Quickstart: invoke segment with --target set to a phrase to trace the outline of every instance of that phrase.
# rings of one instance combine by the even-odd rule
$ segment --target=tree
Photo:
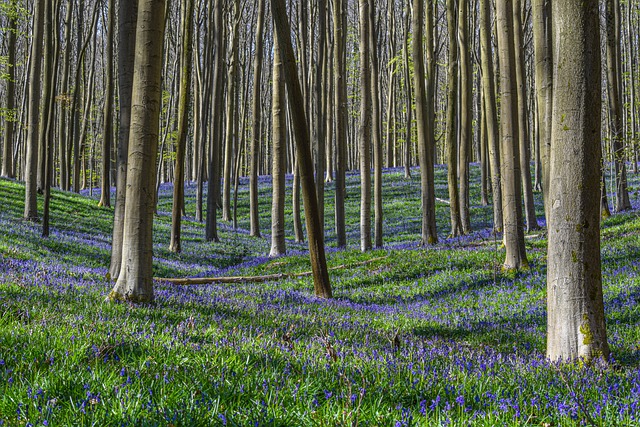
[[[346,68],[346,16],[347,2],[343,0],[333,0],[334,41],[334,94],[335,100],[334,104],[336,121],[335,126],[336,167],[335,178],[335,212],[336,242],[338,247],[346,247],[345,210],[346,186],[347,138],[347,91]]]
[[[260,153],[261,105],[261,83],[263,59],[264,31],[265,0],[258,0],[258,17],[256,29],[256,51],[254,59],[253,101],[252,106],[252,134],[250,154],[250,235],[260,238],[260,233],[258,197],[258,172]],[[275,80],[274,82],[274,90],[276,89]],[[275,120],[275,109],[274,111],[274,122]],[[281,149],[285,146],[283,142]]]
[[[119,29],[118,34],[118,63],[119,115],[118,138],[116,152],[116,199],[115,203],[111,257],[109,272],[111,279],[116,279],[120,272],[122,257],[122,248],[127,176],[127,161],[130,130],[131,104],[135,55],[136,28],[138,7],[138,0],[119,1],[118,12]]]
[[[502,197],[501,180],[501,172],[497,114],[496,107],[496,98],[494,70],[491,41],[491,4],[490,0],[481,0],[480,7],[480,35],[482,82],[483,100],[485,115],[486,129],[488,141],[489,161],[491,173],[491,183],[493,198],[493,210],[494,232],[501,232],[503,227]]]
[[[273,121],[272,132],[273,155],[272,164],[272,229],[270,256],[278,256],[286,253],[285,232],[285,214],[284,210],[285,196],[286,140],[286,112],[285,83],[282,71],[282,61],[276,35],[274,32],[274,55],[273,64],[272,117]]]
[[[13,160],[15,109],[16,105],[15,81],[16,75],[15,71],[17,18],[18,17],[17,0],[10,0],[8,7],[8,18],[9,20],[7,32],[7,49],[6,94],[6,109],[4,119],[4,133],[3,138],[4,142],[2,160],[2,167],[0,176],[10,178],[15,178],[15,166]]]
[[[292,121],[297,155],[301,180],[310,257],[313,274],[315,295],[322,298],[332,298],[332,293],[326,261],[323,237],[317,206],[317,197],[315,193],[313,162],[311,155],[309,132],[300,83],[298,77],[295,57],[291,43],[291,33],[289,21],[287,15],[285,0],[271,0],[271,6],[278,43],[282,55],[284,76],[287,89],[288,99],[291,106]]]
[[[27,124],[27,134],[24,177],[25,181],[25,202],[24,219],[31,221],[38,221],[37,200],[37,177],[38,155],[39,121],[39,116],[40,110],[39,103],[41,96],[41,82],[43,37],[44,29],[44,10],[45,6],[44,2],[39,1],[34,3],[34,12],[33,35],[31,45],[31,62],[29,68],[29,89],[28,102],[29,106]]]
[[[102,155],[101,197],[99,202],[99,206],[111,207],[111,156],[113,141],[113,94],[114,90],[113,85],[113,41],[115,6],[115,0],[108,0],[107,30],[105,60],[106,64],[105,83],[105,98],[103,112],[103,132]]]
[[[371,132],[373,149],[374,177],[374,243],[376,248],[381,248],[383,245],[383,211],[382,188],[382,165],[383,161],[382,144],[382,134],[380,96],[381,91],[380,87],[378,53],[378,33],[375,18],[375,2],[369,7],[369,28],[368,47],[370,55],[371,87],[371,99],[372,103],[371,116]]]
[[[364,252],[372,249],[371,232],[371,106],[372,102],[371,79],[371,57],[368,43],[370,20],[369,9],[370,5],[369,0],[359,0],[360,24],[360,45],[359,49],[360,63],[359,67],[361,83],[360,88],[360,110],[359,143],[361,192],[360,207],[360,232],[361,250]]]
[[[433,1],[427,1],[428,10],[426,23],[427,33],[427,56],[430,72],[426,76],[423,49],[423,34],[424,2],[420,0],[413,0],[413,11],[412,24],[413,30],[412,51],[414,66],[414,82],[416,98],[416,118],[421,178],[422,244],[425,245],[437,243],[437,234],[435,226],[434,162],[433,157],[434,147],[433,106],[433,67],[434,63],[433,52]],[[430,91],[428,98],[425,82],[429,79]]]
[[[182,39],[180,66],[180,83],[178,105],[178,132],[176,144],[176,157],[174,175],[172,217],[170,251],[177,253],[181,252],[181,221],[184,208],[184,201],[185,159],[189,124],[190,102],[189,95],[191,91],[193,18],[194,0],[181,0],[181,41]]]
[[[515,53],[512,9],[514,0],[505,0],[496,3],[498,46],[500,67],[501,123],[502,181],[502,195],[504,238],[506,253],[503,269],[508,270],[518,270],[528,267],[524,243],[520,163],[519,148],[519,134],[517,114],[517,93],[515,73]]]
[[[561,61],[562,66],[555,69],[554,87],[550,181],[550,213],[548,239],[547,302],[548,315],[547,326],[547,356],[554,361],[571,361],[581,358],[587,361],[600,356],[607,358],[609,354],[605,327],[601,275],[599,209],[597,194],[600,186],[601,130],[601,69],[598,0],[565,0],[553,3],[553,29],[557,42],[553,55],[554,63]]]
[[[470,178],[469,165],[471,154],[473,135],[472,124],[473,120],[472,69],[469,36],[469,22],[468,14],[469,0],[458,0],[459,4],[458,19],[458,36],[460,65],[459,69],[460,79],[460,91],[459,95],[460,101],[459,150],[459,168],[458,172],[460,185],[459,201],[460,213],[460,222],[463,234],[468,234],[471,230],[470,207]]]
[[[137,19],[136,46],[132,99],[131,124],[128,159],[127,188],[125,211],[122,267],[114,288],[109,295],[109,299],[136,302],[152,302],[154,298],[152,269],[153,243],[152,239],[155,202],[156,159],[158,148],[159,124],[161,93],[161,79],[165,13],[165,0],[140,0]]]

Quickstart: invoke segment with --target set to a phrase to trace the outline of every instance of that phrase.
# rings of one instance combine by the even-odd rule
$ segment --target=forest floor
[[[449,239],[448,205],[439,201],[437,209],[440,244],[420,248],[419,171],[407,180],[400,168],[384,171],[385,247],[365,254],[359,251],[359,176],[348,174],[348,250],[336,250],[333,226],[333,184],[327,184],[326,214],[328,263],[335,299],[315,299],[311,277],[291,277],[269,282],[181,286],[158,282],[155,286],[156,304],[143,306],[104,302],[113,284],[106,278],[110,252],[112,209],[97,207],[98,194],[53,192],[51,238],[41,239],[39,225],[22,221],[24,186],[0,179],[0,426],[128,425],[187,426],[211,425],[244,426],[493,426],[498,425],[571,426],[575,425],[622,426],[640,425],[640,217],[637,210],[613,216],[602,223],[604,298],[612,362],[557,367],[545,359],[546,300],[546,240],[543,230],[530,233],[526,241],[530,270],[509,276],[500,272],[504,252],[491,230],[491,206],[481,206],[478,191],[478,169],[472,168],[472,235]],[[288,256],[268,259],[270,224],[270,178],[260,180],[262,239],[248,236],[248,182],[241,180],[236,229],[220,221],[220,243],[204,243],[204,225],[194,220],[195,186],[187,185],[187,217],[183,223],[183,253],[174,255],[168,251],[172,186],[162,184],[155,224],[154,268],[156,277],[248,276],[309,271],[306,245],[287,240]],[[436,197],[448,200],[445,167],[436,168]],[[636,175],[630,176],[631,200],[638,209],[640,184]],[[287,237],[292,238],[290,193],[287,195]],[[535,194],[540,221],[543,225],[540,194]]]

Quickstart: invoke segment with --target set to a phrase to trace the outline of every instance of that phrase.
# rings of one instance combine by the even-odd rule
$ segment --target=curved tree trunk
[[[599,210],[593,199],[600,186],[601,84],[598,0],[564,0],[553,4],[553,26],[557,42],[554,61],[562,60],[563,66],[556,69],[554,90],[551,158],[550,217],[548,238],[547,303],[547,355],[552,361],[567,362],[579,359],[586,361],[599,357],[607,358],[609,354],[604,315],[601,274]]]

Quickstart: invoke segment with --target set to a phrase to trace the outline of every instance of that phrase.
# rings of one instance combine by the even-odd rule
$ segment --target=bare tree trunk
[[[42,43],[44,28],[44,12],[45,4],[39,1],[34,3],[35,8],[34,12],[33,35],[31,42],[31,62],[29,72],[29,100],[28,127],[27,131],[25,173],[24,171],[25,183],[25,202],[24,219],[31,221],[38,221],[37,202],[37,178],[38,156],[39,123],[41,90],[42,52]]]
[[[404,147],[404,166],[405,178],[408,179],[411,177],[411,144],[413,123],[412,122],[412,111],[413,107],[410,69],[409,58],[409,21],[410,11],[409,4],[407,4],[405,9],[404,24],[405,35],[403,45],[403,51],[406,94],[406,127]]]
[[[376,28],[375,11],[375,2],[370,5],[369,16],[369,41],[368,46],[370,54],[371,86],[371,127],[374,163],[374,243],[376,248],[381,248],[383,245],[383,211],[382,188],[382,165],[383,161],[382,142],[382,134],[380,98],[380,92],[378,52],[378,32]]]
[[[103,112],[103,130],[102,153],[101,197],[99,202],[99,206],[111,207],[111,154],[113,142],[113,63],[113,41],[115,6],[115,0],[108,0],[107,33],[105,59],[106,64],[105,81],[105,96]]]
[[[178,106],[178,128],[176,146],[176,155],[173,194],[172,219],[170,244],[169,251],[176,253],[181,252],[181,221],[184,208],[184,176],[185,156],[189,127],[190,101],[192,65],[192,54],[193,16],[194,4],[193,0],[181,0],[181,38],[182,42],[180,66],[180,82]]]
[[[561,61],[563,66],[556,69],[554,90],[551,159],[550,216],[548,238],[547,303],[547,355],[552,361],[569,362],[581,359],[586,362],[599,357],[608,358],[609,354],[604,317],[601,271],[599,214],[598,205],[593,202],[593,195],[597,194],[600,182],[601,88],[599,17],[597,0],[565,0],[553,3],[553,26],[557,49],[554,53],[554,61]]]
[[[265,0],[258,0],[258,17],[256,31],[255,55],[253,64],[254,70],[253,93],[252,116],[252,134],[250,154],[250,236],[260,237],[258,183],[258,173],[260,153],[260,133],[261,125],[260,110],[261,84],[263,60],[264,30]]]
[[[395,37],[396,32],[395,25],[395,0],[387,0],[388,20],[388,29],[389,33],[388,38],[388,56],[389,60],[388,69],[387,124],[386,133],[386,166],[390,168],[395,166],[395,161],[394,150],[396,142],[395,121],[396,87],[396,73],[398,68],[395,61],[390,61],[396,54],[396,41]]]
[[[15,165],[13,161],[14,139],[14,123],[16,119],[16,96],[15,83],[16,77],[15,73],[16,53],[17,9],[17,0],[10,0],[9,5],[9,22],[7,32],[7,60],[8,64],[7,68],[6,91],[6,113],[4,121],[4,140],[1,176],[8,178],[15,178]]]
[[[274,52],[273,65],[272,118],[273,122],[272,133],[273,152],[272,165],[272,228],[270,256],[274,257],[286,254],[285,229],[285,214],[284,209],[285,203],[286,135],[286,114],[285,83],[282,71],[283,66],[277,39],[277,35],[274,31]]]
[[[501,116],[502,188],[503,193],[504,239],[506,254],[503,269],[509,271],[529,268],[524,245],[524,229],[522,214],[522,203],[519,146],[519,133],[517,115],[517,93],[515,73],[515,62],[513,20],[513,0],[497,1],[497,28],[500,69]]]
[[[272,11],[275,29],[278,35],[278,42],[282,55],[284,67],[284,75],[286,83],[289,102],[292,107],[291,112],[293,119],[295,140],[300,166],[307,230],[309,238],[309,248],[311,264],[313,274],[315,295],[322,298],[332,298],[332,292],[326,262],[323,238],[317,207],[317,198],[315,191],[309,133],[300,83],[297,76],[296,63],[294,54],[290,39],[291,33],[284,0],[271,0]]]
[[[360,24],[360,46],[359,50],[360,62],[360,76],[361,80],[359,145],[361,190],[360,209],[360,244],[362,252],[372,250],[371,233],[371,105],[372,101],[371,90],[371,57],[368,44],[370,21],[369,6],[369,0],[359,0]]]
[[[520,167],[522,185],[524,200],[527,231],[537,230],[540,228],[536,218],[533,194],[533,187],[531,179],[530,162],[529,124],[527,100],[527,86],[525,70],[524,31],[521,15],[521,0],[515,0],[513,4],[513,11],[515,54],[515,72],[516,78],[518,118]]]
[[[161,97],[161,81],[165,12],[165,0],[140,0],[137,19],[135,65],[132,98],[131,123],[128,160],[127,189],[125,212],[122,268],[115,286],[109,295],[109,299],[136,302],[152,302],[154,298],[152,265],[153,247],[153,220],[155,201],[156,160],[158,147]]]
[[[343,0],[333,0],[334,41],[335,45],[334,50],[334,76],[336,131],[336,159],[335,196],[335,218],[337,247],[346,247],[345,209],[346,187],[347,137],[347,103],[346,46],[346,19],[347,2]]]
[[[485,108],[488,145],[489,162],[491,174],[491,183],[493,198],[493,210],[494,232],[500,232],[503,230],[503,224],[501,170],[499,143],[499,132],[497,116],[497,109],[495,83],[491,39],[491,4],[490,0],[481,0],[480,23],[482,84],[484,108]]]
[[[460,204],[460,221],[463,234],[468,234],[471,230],[470,207],[470,194],[469,187],[470,183],[469,164],[471,156],[473,136],[472,124],[473,120],[472,78],[470,46],[469,39],[469,20],[468,16],[469,0],[458,0],[459,5],[458,18],[458,36],[460,63],[460,106],[459,145],[460,149],[459,158]]]

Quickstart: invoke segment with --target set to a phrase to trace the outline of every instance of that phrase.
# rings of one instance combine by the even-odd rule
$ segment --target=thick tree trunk
[[[506,253],[503,269],[508,271],[528,268],[524,240],[524,226],[523,222],[519,146],[519,129],[517,115],[517,93],[515,73],[515,62],[513,20],[512,12],[513,6],[513,0],[497,1],[497,33],[500,68],[501,120],[502,186],[504,225],[504,241]]]
[[[256,31],[256,40],[255,47],[256,51],[253,65],[254,69],[253,86],[252,115],[252,133],[250,155],[250,236],[260,237],[258,184],[258,180],[260,152],[261,106],[261,84],[263,61],[264,30],[265,0],[258,0],[258,15]],[[282,143],[282,147],[286,146]]]
[[[165,0],[140,0],[137,19],[136,46],[132,100],[131,123],[129,146],[122,268],[115,286],[108,299],[136,302],[152,302],[154,298],[152,266],[153,246],[153,220],[155,201],[156,160],[158,147],[160,106],[161,102],[161,81],[165,12]]]
[[[309,250],[314,282],[315,295],[321,298],[331,298],[332,294],[325,254],[323,236],[317,208],[317,197],[315,193],[313,170],[313,165],[310,148],[310,140],[300,83],[297,76],[296,62],[290,39],[291,33],[284,0],[271,0],[272,11],[275,30],[278,35],[278,42],[282,55],[287,92],[291,110],[296,149],[299,159],[307,229],[309,240]]]
[[[272,118],[273,122],[272,133],[273,154],[272,163],[272,227],[270,256],[277,256],[286,254],[285,229],[285,194],[286,146],[286,114],[285,83],[282,71],[282,61],[276,35],[274,33],[274,54],[273,63]]]
[[[185,157],[189,127],[190,101],[192,66],[192,55],[193,13],[194,5],[193,0],[181,0],[181,39],[180,82],[178,106],[178,128],[176,146],[176,156],[174,178],[171,234],[169,251],[176,253],[181,252],[181,222],[184,206]]]
[[[119,1],[118,17],[119,21],[118,42],[119,42],[118,57],[119,117],[118,138],[116,154],[117,169],[116,180],[116,199],[115,203],[111,257],[109,272],[111,279],[115,280],[120,272],[122,257],[122,247],[127,177],[127,161],[130,130],[131,102],[135,55],[136,24],[138,8],[138,0]]]
[[[480,8],[480,34],[482,79],[483,101],[486,118],[486,125],[488,144],[488,151],[493,199],[493,210],[494,232],[501,232],[503,228],[502,193],[500,152],[499,147],[499,132],[497,116],[497,108],[492,47],[491,42],[491,4],[490,0],[481,0]]]
[[[609,355],[605,324],[602,289],[600,247],[599,206],[593,195],[598,193],[600,183],[601,87],[599,17],[597,0],[564,0],[553,4],[553,26],[557,49],[554,53],[554,62],[562,61],[563,66],[556,69],[554,90],[551,157],[550,216],[548,238],[547,303],[547,355],[552,361],[565,362],[581,359],[585,361]]]

